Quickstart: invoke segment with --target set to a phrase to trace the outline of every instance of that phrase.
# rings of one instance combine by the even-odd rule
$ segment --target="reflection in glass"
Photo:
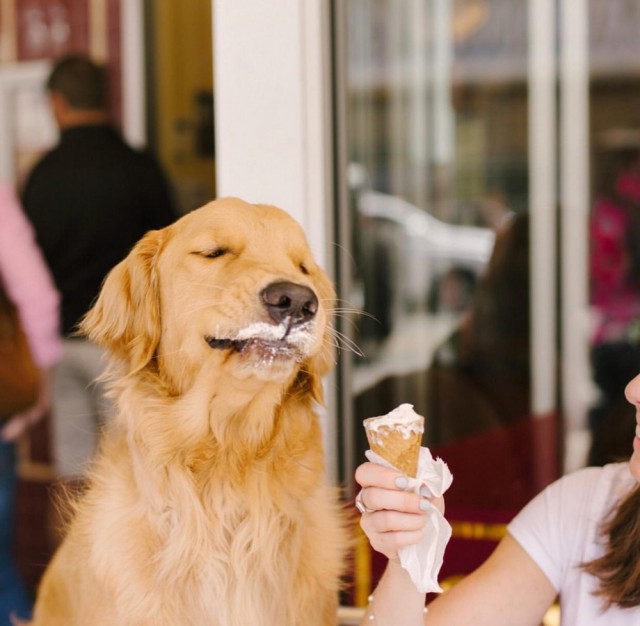
[[[475,523],[482,530],[504,522],[559,473],[566,433],[562,433],[560,408],[569,402],[560,396],[550,414],[534,415],[531,408],[532,344],[531,292],[530,235],[542,209],[551,226],[566,207],[531,205],[530,129],[553,126],[561,141],[568,136],[562,106],[574,86],[561,71],[559,83],[553,83],[576,42],[562,41],[562,8],[577,6],[564,1],[546,4],[555,39],[549,43],[549,68],[535,68],[549,78],[550,98],[542,125],[529,88],[539,76],[529,76],[531,48],[528,38],[535,0],[346,0],[340,4],[345,43],[344,96],[347,165],[344,177],[349,190],[350,243],[353,254],[349,300],[364,311],[353,337],[365,356],[351,355],[354,457],[359,463],[367,446],[360,421],[408,401],[428,419],[424,443],[448,461],[456,479],[448,495],[448,518]],[[591,181],[591,193],[590,271],[591,381],[580,381],[576,394],[594,394],[590,414],[579,416],[581,430],[588,421],[593,438],[589,460],[584,442],[578,451],[584,462],[602,463],[628,456],[635,420],[622,395],[625,382],[640,369],[640,112],[638,105],[640,63],[640,4],[635,0],[588,0],[583,6],[589,26],[589,93],[579,94],[589,101]],[[455,537],[445,561],[445,575],[469,572],[493,545],[457,547]],[[567,188],[566,166],[572,145],[556,146],[547,141],[552,159],[559,162],[558,194]],[[555,382],[558,372],[577,371],[579,364],[566,353],[561,368],[552,355],[542,364]],[[585,276],[583,267],[552,267],[565,282]],[[556,319],[585,319],[582,310],[554,312]],[[552,295],[546,305],[552,313],[560,307]],[[556,350],[565,345],[560,327]],[[566,224],[563,246],[572,235]],[[579,329],[586,347],[588,330]]]
[[[350,300],[366,313],[358,320],[355,340],[365,356],[352,356],[352,391],[357,463],[367,446],[360,420],[387,412],[402,402],[410,402],[426,419],[425,444],[448,461],[455,478],[447,503],[450,518],[485,523],[504,522],[556,473],[557,463],[552,421],[530,419],[528,167],[526,1],[350,0],[345,2],[346,44],[346,117],[351,235],[354,254]],[[486,555],[492,544],[476,551],[449,549],[444,575],[468,572]],[[550,446],[542,458],[538,453],[540,441]],[[547,468],[540,473],[537,462],[544,462]]]

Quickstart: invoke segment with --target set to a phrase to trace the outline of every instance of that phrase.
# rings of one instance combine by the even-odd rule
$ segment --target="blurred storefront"
[[[633,408],[624,404],[623,384],[640,369],[640,359],[627,330],[616,333],[615,346],[601,357],[604,383],[594,375],[598,326],[616,314],[594,300],[596,266],[609,277],[610,264],[594,258],[595,215],[590,207],[612,186],[613,167],[623,168],[630,190],[615,218],[637,211],[634,181],[638,180],[640,44],[640,6],[634,1],[468,0],[348,0],[336,3],[337,65],[342,68],[336,94],[342,111],[338,147],[344,161],[336,182],[348,191],[340,209],[350,215],[341,241],[355,256],[342,265],[342,296],[373,317],[362,318],[350,335],[364,355],[344,355],[344,432],[351,428],[351,446],[344,451],[345,469],[361,461],[366,444],[359,422],[364,416],[382,414],[402,402],[410,402],[427,417],[426,445],[448,461],[455,477],[446,507],[455,527],[444,570],[445,577],[463,574],[487,555],[505,522],[530,498],[561,473],[593,461],[604,462],[629,454],[634,429]],[[640,296],[634,291],[622,323],[633,325]],[[632,263],[633,251],[614,257],[619,264]],[[606,233],[602,248],[619,243]]]
[[[0,153],[0,176],[19,183],[36,158],[56,140],[56,129],[48,109],[43,86],[52,60],[68,52],[85,52],[108,67],[110,82],[111,109],[113,118],[133,145],[150,147],[156,153],[171,179],[179,207],[184,213],[202,204],[215,195],[215,175],[213,113],[212,9],[210,0],[196,0],[186,3],[155,2],[143,0],[3,0],[0,5],[0,131],[4,139]]]
[[[364,459],[363,419],[408,401],[427,417],[426,444],[447,460],[456,478],[447,501],[456,536],[447,557],[445,577],[463,574],[485,557],[516,510],[559,474],[587,464],[595,431],[609,438],[594,463],[631,450],[633,409],[600,410],[605,392],[593,376],[595,330],[608,314],[594,299],[593,204],[604,194],[612,167],[623,167],[632,179],[640,122],[640,4],[631,0],[337,0],[331,3],[285,1],[270,9],[259,2],[215,3],[220,191],[274,198],[300,218],[339,285],[339,324],[345,340],[336,377],[327,385],[332,396],[327,438],[336,473],[352,497],[352,470]],[[233,105],[239,105],[252,130],[239,135]],[[365,587],[375,581],[376,564],[365,557],[358,572],[373,572]],[[243,172],[247,149],[262,173]],[[229,66],[249,77],[239,88]],[[334,191],[330,197],[320,191],[324,182]],[[640,370],[631,347],[631,369]],[[326,92],[332,93],[332,105],[327,111]]]
[[[454,580],[484,559],[517,509],[560,473],[630,452],[634,418],[620,394],[626,376],[638,368],[635,294],[625,292],[626,311],[609,311],[598,289],[622,267],[636,267],[633,249],[610,251],[635,233],[635,176],[640,167],[640,2],[629,0],[203,0],[177,3],[139,0],[0,0],[0,175],[17,181],[56,136],[40,89],[52,58],[69,49],[89,51],[112,66],[114,111],[128,139],[154,148],[170,175],[184,212],[219,194],[282,205],[304,225],[317,258],[335,278],[339,293],[337,325],[343,339],[337,371],[327,382],[326,439],[330,472],[353,498],[353,470],[364,458],[363,419],[408,402],[427,417],[426,445],[446,459],[456,477],[447,504],[455,532],[443,575]],[[380,568],[375,556],[365,549],[358,552],[355,601],[363,601]],[[596,205],[629,236],[599,240]],[[25,465],[33,481],[49,481],[45,466]],[[604,269],[592,253],[602,248],[613,255]],[[615,333],[602,330],[611,318],[619,325]],[[46,456],[35,444],[29,454]],[[614,372],[610,359],[625,366]]]

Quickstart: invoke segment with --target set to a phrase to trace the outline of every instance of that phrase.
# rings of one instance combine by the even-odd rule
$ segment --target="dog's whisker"
[[[212,289],[214,289],[219,291],[224,292],[228,291],[228,287],[223,285],[219,285],[213,284],[209,282],[199,281],[194,281],[190,284],[198,286],[203,286]]]
[[[335,347],[346,351],[351,352],[358,356],[363,357],[364,354],[355,341],[350,338],[344,334],[334,328],[330,329],[330,335],[334,341],[334,345]]]
[[[189,309],[185,309],[180,312],[181,317],[189,316],[202,310],[206,310],[206,309],[216,305],[216,301],[207,302],[203,303],[196,307]]]
[[[177,349],[172,351],[168,351],[158,352],[157,356],[163,358],[169,358],[174,357],[180,355],[184,353],[184,350],[181,348],[177,348]]]
[[[360,316],[361,315],[367,315],[362,309],[360,309],[353,307],[334,307],[328,310],[333,313],[342,313],[342,314],[346,313]]]
[[[363,317],[369,318],[377,321],[377,318],[372,314],[361,309],[353,308],[335,308],[331,311],[338,316],[344,318],[348,315],[352,316]]]

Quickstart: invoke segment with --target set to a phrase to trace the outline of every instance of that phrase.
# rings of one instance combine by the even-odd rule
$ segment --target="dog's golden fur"
[[[32,626],[335,626],[337,596],[347,538],[337,491],[326,485],[321,429],[313,404],[322,401],[322,377],[329,372],[334,360],[330,321],[334,295],[330,282],[312,258],[301,228],[282,210],[229,198],[212,202],[162,230],[149,232],[109,275],[97,301],[83,322],[82,331],[114,355],[111,387],[118,413],[103,435],[101,447],[90,473],[90,486],[79,501],[67,535],[42,579]],[[300,291],[310,298],[289,317],[286,308]],[[304,317],[300,325],[289,324],[297,313]]]

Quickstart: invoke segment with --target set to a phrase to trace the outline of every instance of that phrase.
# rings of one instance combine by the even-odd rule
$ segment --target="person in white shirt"
[[[361,525],[373,548],[387,556],[389,562],[360,625],[391,626],[445,625],[450,626],[536,626],[559,595],[562,626],[628,626],[640,624],[640,374],[626,388],[626,398],[636,409],[636,433],[632,445],[633,451],[629,462],[586,468],[561,478],[535,497],[509,524],[508,532],[491,556],[474,572],[429,604],[425,613],[425,596],[417,591],[398,561],[398,549],[415,543],[421,538],[425,515],[429,515],[428,498],[404,491],[407,479],[397,472],[372,463],[363,463],[356,471],[356,480],[362,488],[359,498],[364,506]],[[443,502],[434,500],[434,504],[442,510]]]

